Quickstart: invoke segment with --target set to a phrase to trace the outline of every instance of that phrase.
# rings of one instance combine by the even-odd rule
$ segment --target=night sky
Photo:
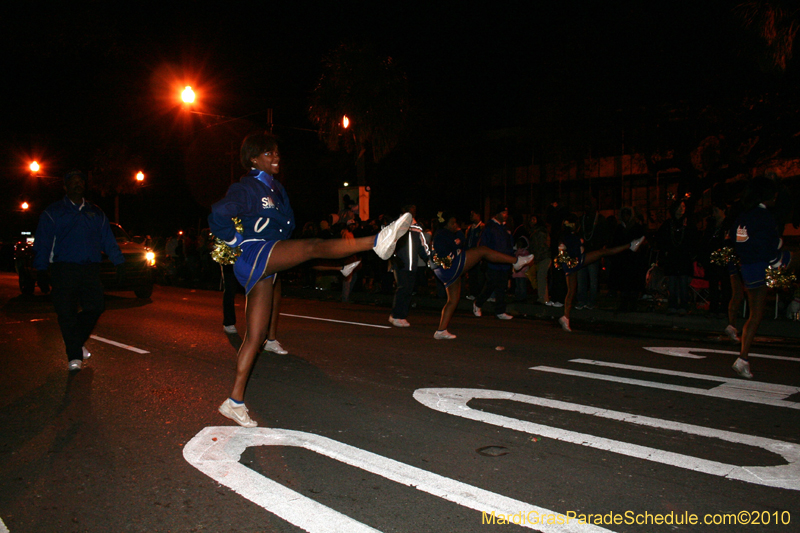
[[[125,203],[148,215],[170,211],[165,220],[171,232],[185,214],[187,225],[202,214],[208,199],[191,188],[193,168],[217,163],[223,185],[228,178],[230,136],[240,141],[240,130],[266,125],[266,109],[273,108],[275,131],[281,136],[287,185],[299,214],[313,216],[334,193],[337,179],[352,172],[341,156],[325,155],[306,116],[309,95],[320,75],[322,57],[342,42],[369,43],[407,72],[415,128],[410,139],[385,166],[400,175],[424,176],[428,182],[442,177],[437,161],[446,151],[459,167],[480,167],[492,159],[458,151],[458,144],[479,138],[485,130],[516,127],[543,128],[565,123],[576,130],[590,129],[608,113],[636,113],[638,109],[684,101],[704,101],[776,83],[793,85],[793,69],[779,77],[762,72],[757,44],[730,14],[735,2],[714,0],[705,2],[427,2],[222,2],[218,3],[166,2],[168,7],[155,8],[155,3],[86,2],[6,4],[2,9],[3,118],[0,130],[6,197],[14,197],[30,156],[45,161],[54,175],[76,166],[87,168],[95,151],[111,143],[124,144],[141,157],[151,180],[145,193]],[[212,134],[199,117],[185,117],[176,99],[176,89],[188,83],[195,87],[206,112],[235,117],[248,115],[249,124],[237,123]],[[330,189],[322,203],[302,196],[308,185]],[[145,232],[159,229],[129,212],[125,216]],[[179,205],[174,210],[164,207],[164,196]],[[212,150],[216,163],[200,160]]]

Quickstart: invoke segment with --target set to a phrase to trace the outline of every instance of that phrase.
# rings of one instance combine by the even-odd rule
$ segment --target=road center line
[[[760,382],[747,381],[736,378],[724,378],[717,376],[696,374],[653,368],[634,366],[579,359],[569,361],[587,364],[677,376],[710,381],[723,382],[721,385],[708,389],[669,384],[573,370],[545,366],[529,367],[533,370],[614,382],[660,389],[711,397],[722,398],[794,409],[800,409],[800,403],[785,400],[785,398],[800,391],[800,388],[796,387]]]
[[[284,313],[280,313],[281,316],[310,319],[311,320],[326,321],[330,322],[371,327],[383,329],[391,329],[391,326],[387,326],[371,324],[336,320],[317,317],[313,317],[298,315]]]
[[[125,349],[141,354],[146,354],[151,352],[145,350],[124,344],[108,339],[94,335],[91,335],[90,338],[102,342],[116,346]]]

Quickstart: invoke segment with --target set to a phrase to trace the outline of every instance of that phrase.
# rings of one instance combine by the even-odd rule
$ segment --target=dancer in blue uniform
[[[575,296],[577,292],[577,278],[574,274],[582,268],[599,260],[604,257],[617,254],[629,249],[636,252],[644,241],[646,237],[641,237],[625,244],[614,247],[585,252],[582,239],[575,234],[577,220],[577,216],[571,213],[563,220],[560,243],[558,247],[559,253],[564,252],[571,260],[569,264],[561,263],[566,277],[568,291],[565,299],[564,314],[559,320],[562,329],[568,332],[572,331],[570,327],[570,316]]]
[[[742,377],[752,379],[748,357],[751,345],[763,317],[768,289],[766,279],[768,269],[786,269],[791,272],[796,266],[797,260],[788,251],[782,250],[783,243],[778,231],[777,222],[767,208],[774,205],[777,195],[777,187],[774,181],[765,177],[757,177],[752,180],[745,195],[744,210],[735,223],[735,251],[740,261],[740,270],[747,296],[750,312],[749,316],[742,330],[740,355],[733,364],[734,371]]]
[[[219,408],[220,413],[244,427],[253,427],[258,424],[251,419],[244,404],[245,388],[256,357],[267,335],[276,296],[275,275],[311,259],[342,259],[355,253],[372,249],[383,259],[388,259],[393,253],[397,239],[407,231],[411,221],[411,215],[403,216],[387,226],[375,237],[364,237],[350,240],[336,239],[289,239],[296,223],[286,191],[274,177],[280,170],[280,155],[275,137],[268,133],[256,133],[247,136],[243,141],[240,152],[240,162],[248,172],[235,184],[231,185],[223,199],[213,205],[209,220],[211,232],[232,247],[241,247],[241,254],[234,265],[234,274],[246,291],[246,311],[247,331],[239,351],[236,375],[231,395]],[[240,218],[244,233],[237,233],[234,218]]]
[[[467,249],[465,237],[455,217],[450,216],[445,218],[446,222],[442,229],[438,231],[433,240],[433,246],[432,267],[435,275],[444,284],[447,294],[447,302],[443,308],[438,330],[434,334],[434,338],[438,340],[446,340],[455,339],[456,335],[450,333],[447,328],[459,301],[461,288],[461,276],[463,272],[468,271],[484,259],[491,263],[513,264],[515,270],[519,270],[534,260],[533,255],[516,258],[516,257],[498,252],[485,246],[479,246]]]

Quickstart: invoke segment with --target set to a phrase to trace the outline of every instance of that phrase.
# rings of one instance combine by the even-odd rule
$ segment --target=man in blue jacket
[[[486,275],[486,282],[482,291],[473,304],[473,315],[480,317],[482,313],[481,308],[493,292],[496,300],[494,310],[497,319],[509,320],[513,317],[506,313],[505,297],[511,265],[498,263],[488,263]],[[508,211],[506,207],[500,207],[492,219],[487,222],[480,241],[480,245],[489,247],[493,250],[509,255],[513,255],[513,238],[511,232],[505,225],[508,218]]]
[[[123,273],[121,266],[125,261],[105,215],[99,208],[84,199],[87,179],[81,171],[73,170],[65,176],[65,198],[49,206],[41,215],[35,236],[34,247],[35,256],[33,267],[42,274],[48,271],[53,289],[52,298],[66,349],[69,371],[81,370],[83,360],[91,355],[83,346],[104,310],[104,298],[100,275],[101,252],[105,252],[118,269],[118,275]]]

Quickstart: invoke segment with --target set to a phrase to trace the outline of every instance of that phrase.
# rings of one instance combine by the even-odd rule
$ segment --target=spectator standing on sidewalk
[[[410,214],[413,219],[406,235],[397,241],[394,255],[391,260],[396,283],[396,287],[392,310],[389,321],[394,327],[409,327],[410,324],[407,319],[411,306],[411,300],[416,282],[417,272],[419,264],[418,259],[423,258],[426,262],[429,255],[426,241],[423,232],[423,228],[416,222],[416,206],[410,204],[402,207],[401,212],[405,214]]]
[[[96,206],[85,200],[87,177],[81,171],[73,170],[66,174],[64,183],[66,194],[63,199],[50,205],[42,214],[35,234],[33,267],[44,277],[48,271],[52,287],[52,299],[65,345],[69,371],[79,371],[82,367],[82,362],[91,355],[84,345],[105,309],[103,288],[100,277],[101,252],[105,253],[116,266],[118,276],[124,279],[125,271],[124,266],[125,260],[117,244],[106,215]]]
[[[632,312],[636,311],[638,299],[644,288],[646,273],[648,267],[646,254],[636,254],[630,250],[625,250],[619,254],[607,259],[610,267],[609,285],[620,292],[618,312]],[[634,207],[623,207],[620,211],[620,219],[615,229],[610,243],[612,247],[622,245],[644,236],[644,227],[637,219]]]
[[[497,319],[508,320],[514,318],[505,312],[506,308],[505,298],[507,290],[509,273],[511,269],[511,264],[489,262],[486,274],[486,282],[483,289],[473,303],[473,314],[478,317],[482,316],[482,307],[494,292],[495,297],[494,312]],[[486,225],[481,239],[480,244],[502,254],[513,256],[513,242],[511,231],[505,226],[508,218],[508,211],[506,207],[499,207],[493,217]]]
[[[689,308],[689,286],[694,272],[693,265],[697,252],[699,236],[695,226],[688,220],[686,203],[682,200],[674,202],[670,209],[670,216],[658,230],[656,238],[659,251],[659,264],[664,269],[669,293],[667,314],[676,314],[685,315]]]
[[[712,203],[712,214],[706,219],[706,226],[701,239],[699,258],[705,272],[705,278],[709,284],[709,313],[713,316],[727,316],[727,311],[732,294],[732,288],[728,267],[715,264],[711,262],[711,254],[725,247],[728,234],[730,230],[730,222],[726,217],[727,205],[721,201]]]
[[[538,303],[545,304],[549,301],[547,287],[548,268],[550,268],[551,260],[549,233],[547,228],[543,221],[537,217],[531,231],[531,251],[535,258],[537,287],[537,299]]]
[[[579,220],[578,236],[583,240],[585,252],[592,252],[604,248],[608,242],[607,225],[604,217],[597,212],[596,199],[591,199],[586,211]],[[599,261],[591,264],[577,271],[577,296],[576,309],[596,309],[597,299],[599,291],[599,276],[601,263]]]
[[[479,262],[467,271],[468,292],[467,297],[468,300],[474,300],[480,293],[486,280],[485,271],[486,266],[484,262]],[[466,248],[470,249],[478,246],[485,226],[481,219],[481,215],[473,209],[470,213],[470,225],[467,230],[466,235]]]

